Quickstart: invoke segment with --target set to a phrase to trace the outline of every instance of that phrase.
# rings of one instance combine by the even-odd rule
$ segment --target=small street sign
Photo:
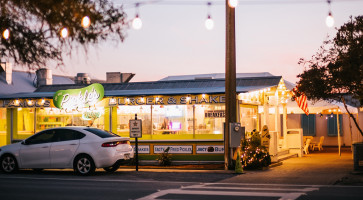
[[[131,120],[129,121],[130,133],[130,138],[141,138],[142,136],[142,120],[140,119],[136,119],[138,120]]]

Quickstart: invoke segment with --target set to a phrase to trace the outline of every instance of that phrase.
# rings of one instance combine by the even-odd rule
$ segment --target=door
[[[48,130],[39,133],[27,139],[21,146],[19,156],[20,156],[21,164],[22,168],[49,168],[50,166],[50,148],[53,136],[54,136],[54,130]]]
[[[51,164],[51,168],[70,168],[73,166],[72,162],[72,158],[73,158],[79,146],[79,139],[85,136],[84,134],[74,130],[68,129],[58,129],[55,133],[54,141],[51,146],[50,151]]]

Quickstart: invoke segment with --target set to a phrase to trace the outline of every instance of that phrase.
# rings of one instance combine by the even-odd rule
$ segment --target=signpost
[[[137,119],[137,114],[135,114],[135,119],[133,120],[129,120],[130,134],[130,138],[135,138],[135,142],[136,156],[136,171],[138,171],[138,138],[141,138],[142,136],[142,121],[141,119]]]

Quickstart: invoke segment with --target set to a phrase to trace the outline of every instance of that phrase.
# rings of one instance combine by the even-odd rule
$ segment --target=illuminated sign
[[[193,149],[192,145],[182,145],[178,146],[176,145],[164,146],[158,145],[154,145],[154,154],[161,153],[162,153],[170,146],[169,153],[178,154],[192,154]]]
[[[225,96],[217,95],[192,95],[190,96],[183,96],[173,97],[169,96],[157,97],[129,97],[110,98],[109,103],[110,106],[123,105],[170,105],[197,104],[201,104],[205,103],[208,104],[221,103],[225,103]]]
[[[223,110],[206,110],[205,112],[204,110],[205,116],[205,118],[225,118],[225,111]]]
[[[213,145],[209,146],[205,145],[197,145],[196,148],[196,153],[199,154],[213,154],[224,153],[224,146],[222,145]]]
[[[86,87],[78,89],[59,90],[54,94],[53,99],[54,106],[60,109],[71,110],[91,106],[102,100],[104,96],[104,89],[102,85],[98,83],[96,83]]]
[[[87,120],[92,120],[100,118],[101,114],[101,112],[96,110],[90,110],[86,111],[83,111],[82,114],[82,119]]]
[[[138,145],[138,153],[143,154],[149,154],[150,152],[150,146],[148,145]],[[136,152],[136,148],[133,144],[132,146],[134,150],[134,152]]]
[[[0,107],[10,108],[15,107],[50,107],[51,104],[49,100],[40,99],[38,100],[32,100],[20,99],[16,99],[14,100],[4,100],[0,101]]]

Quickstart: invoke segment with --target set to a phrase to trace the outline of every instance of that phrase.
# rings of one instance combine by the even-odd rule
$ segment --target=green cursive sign
[[[95,83],[83,88],[77,89],[60,90],[55,93],[53,97],[53,102],[55,106],[56,107],[60,109],[72,110],[86,107],[91,106],[102,100],[104,96],[104,89],[102,85],[98,83]]]

